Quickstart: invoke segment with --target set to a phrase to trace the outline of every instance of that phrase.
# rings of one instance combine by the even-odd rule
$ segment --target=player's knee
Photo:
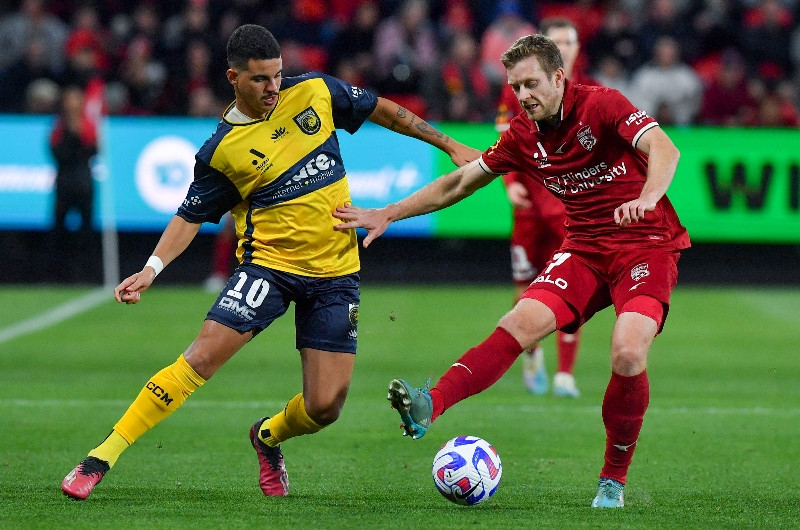
[[[625,376],[632,376],[637,375],[645,370],[647,358],[647,350],[640,345],[628,341],[618,340],[612,340],[611,362],[612,370],[616,373]]]
[[[556,322],[551,310],[538,300],[523,299],[499,321],[498,326],[503,328],[517,340],[524,349],[538,342],[555,330]]]

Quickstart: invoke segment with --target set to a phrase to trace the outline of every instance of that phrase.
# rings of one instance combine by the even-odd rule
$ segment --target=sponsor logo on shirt
[[[640,110],[640,111],[630,114],[625,123],[626,127],[634,123],[639,126],[648,116],[646,112]]]
[[[261,175],[274,165],[267,156],[255,149],[251,149],[248,151],[256,157],[256,158],[251,161],[251,165],[256,166],[256,169]]]
[[[270,137],[272,140],[276,142],[284,137],[288,134],[288,132],[285,127],[280,127],[274,131]]]
[[[615,177],[627,174],[627,165],[623,162],[610,168],[605,162],[601,162],[593,166],[584,168],[578,171],[565,173],[561,175],[545,177],[543,182],[545,186],[554,193],[560,196],[564,196],[568,193],[575,194],[591,189],[605,182],[612,182]]]

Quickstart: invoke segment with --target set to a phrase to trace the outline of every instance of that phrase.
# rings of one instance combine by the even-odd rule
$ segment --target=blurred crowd
[[[800,0],[628,0],[563,2],[520,0],[237,0],[226,1],[18,0],[0,10],[0,113],[55,113],[63,89],[99,78],[104,79],[107,113],[114,115],[162,115],[219,116],[234,94],[226,79],[225,44],[233,29],[243,23],[260,23],[272,31],[281,43],[285,76],[313,70],[328,73],[397,101],[429,120],[493,122],[505,74],[498,57],[517,37],[534,32],[543,18],[565,16],[577,25],[581,50],[575,70],[619,91],[664,124],[708,124],[730,126],[799,126],[800,81]]]

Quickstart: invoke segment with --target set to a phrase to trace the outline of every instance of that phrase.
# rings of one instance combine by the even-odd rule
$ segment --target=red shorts
[[[514,283],[521,286],[527,286],[545,266],[548,260],[559,248],[562,244],[565,236],[566,229],[564,224],[565,218],[561,216],[538,217],[533,215],[524,214],[514,216],[514,223],[510,241],[512,276]]]
[[[523,294],[523,298],[540,299],[536,294],[544,290],[554,294],[565,301],[573,312],[572,318],[558,317],[558,329],[568,333],[573,333],[597,312],[613,304],[618,315],[626,302],[637,296],[644,295],[658,300],[663,305],[663,314],[658,328],[660,333],[667,318],[671,293],[678,281],[677,264],[681,252],[671,249],[649,248],[616,249],[605,252],[598,250],[591,251],[562,247],[552,257],[544,269]],[[546,294],[540,301],[550,306]]]

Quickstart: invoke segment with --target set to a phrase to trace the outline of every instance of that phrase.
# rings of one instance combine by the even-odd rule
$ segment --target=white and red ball
[[[445,498],[459,505],[474,505],[485,501],[496,493],[503,473],[500,457],[494,447],[482,438],[473,436],[460,436],[450,440],[443,445],[433,460],[432,472],[434,483],[437,489]]]

